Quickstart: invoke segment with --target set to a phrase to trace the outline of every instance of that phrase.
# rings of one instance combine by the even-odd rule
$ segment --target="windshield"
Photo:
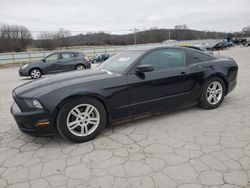
[[[103,70],[119,74],[123,74],[126,69],[139,57],[143,54],[143,52],[137,51],[129,51],[125,52],[122,52],[118,54],[113,56],[107,60],[99,66],[98,67],[99,70]]]

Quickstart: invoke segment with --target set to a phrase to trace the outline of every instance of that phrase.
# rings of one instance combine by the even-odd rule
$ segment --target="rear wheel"
[[[199,106],[206,109],[214,109],[220,106],[220,105],[223,101],[225,95],[226,89],[225,83],[224,82],[221,78],[217,77],[213,77],[205,82],[202,92],[202,93],[199,99]]]
[[[85,69],[84,65],[80,64],[76,66],[75,69],[76,70],[84,70]]]
[[[73,142],[78,142],[76,143],[85,142],[95,138],[101,131],[105,127],[106,121],[106,112],[104,106],[97,100],[93,98],[82,98],[80,99],[72,100],[68,102],[64,105],[59,113],[57,121],[58,123],[58,129],[61,135],[65,138]]]
[[[35,68],[31,70],[30,73],[30,77],[34,79],[37,79],[41,77],[42,75],[41,71],[39,69]]]

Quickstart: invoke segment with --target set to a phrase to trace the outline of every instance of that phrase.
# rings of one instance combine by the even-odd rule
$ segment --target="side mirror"
[[[44,58],[40,60],[43,62],[45,62],[47,60]]]
[[[146,64],[142,64],[144,65],[138,65],[136,68],[136,72],[140,73],[153,71],[154,69],[152,65]]]

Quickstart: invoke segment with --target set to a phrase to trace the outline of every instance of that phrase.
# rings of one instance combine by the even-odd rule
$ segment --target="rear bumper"
[[[91,63],[87,61],[86,61],[84,65],[85,65],[85,68],[90,69],[91,67]]]
[[[237,83],[237,79],[233,79],[235,80],[231,80],[228,84],[228,89],[227,93],[230,93],[232,91],[234,91],[232,90],[236,87]]]
[[[52,135],[55,133],[55,129],[53,125],[53,124],[50,123],[50,115],[46,112],[44,110],[40,110],[29,112],[22,112],[16,103],[13,103],[13,104],[11,108],[11,113],[12,113],[17,124],[19,129],[23,132],[28,134],[40,136],[47,136]],[[41,122],[49,122],[49,123],[45,125],[41,125]]]
[[[231,75],[230,73],[229,78],[230,82],[229,80],[228,85],[227,93],[230,93],[235,88],[237,84],[238,71],[238,67],[237,65],[232,68],[231,69]]]

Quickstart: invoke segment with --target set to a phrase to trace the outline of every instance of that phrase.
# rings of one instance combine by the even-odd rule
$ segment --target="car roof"
[[[53,54],[66,53],[74,53],[78,54],[77,57],[80,57],[85,56],[85,53],[81,51],[56,51],[58,52],[54,52],[47,55],[48,56],[55,55]]]
[[[145,46],[143,47],[138,47],[134,49],[127,50],[127,52],[134,52],[138,51],[143,52],[148,52],[156,50],[165,49],[175,49],[190,50],[195,50],[193,49],[180,46],[161,46],[155,47]]]
[[[69,50],[71,51],[59,51],[59,53],[83,53],[83,51],[73,51]]]
[[[72,50],[68,51],[64,50],[66,51],[57,51],[50,54],[64,53],[83,53],[84,55],[84,52],[82,51],[70,51]]]

